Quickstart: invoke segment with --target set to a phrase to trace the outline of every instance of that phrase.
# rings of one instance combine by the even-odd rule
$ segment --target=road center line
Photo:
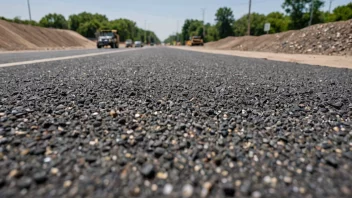
[[[0,64],[0,68],[2,67],[6,67],[22,65],[32,64],[39,63],[56,61],[60,60],[64,60],[80,58],[87,57],[103,55],[111,54],[115,53],[126,52],[131,51],[142,50],[142,48],[138,49],[118,50],[117,51],[105,52],[94,53],[78,55],[70,56],[59,57],[55,58],[41,59],[28,61],[14,62],[10,63]]]

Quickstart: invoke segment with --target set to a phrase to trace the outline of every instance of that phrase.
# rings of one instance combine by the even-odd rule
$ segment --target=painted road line
[[[88,57],[95,56],[111,54],[123,52],[134,51],[138,50],[142,50],[144,48],[140,48],[138,49],[132,49],[120,50],[108,52],[103,52],[86,54],[70,56],[59,57],[55,58],[41,59],[28,61],[14,62],[10,63],[0,64],[0,68],[2,67],[6,67],[22,65],[34,64],[38,63],[49,62],[55,61],[72,59]]]

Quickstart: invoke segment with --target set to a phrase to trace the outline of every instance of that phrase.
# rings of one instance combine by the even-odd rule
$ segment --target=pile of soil
[[[284,53],[307,54],[339,55],[352,55],[352,20],[344,21],[314,25],[300,30],[283,32],[281,33],[258,36],[228,37],[218,41],[206,43],[205,46],[209,48],[232,50],[256,51]]]
[[[48,28],[44,28],[35,26],[11,23],[0,19],[0,51],[9,50],[34,50],[57,49],[64,49],[71,48],[69,49],[80,48],[95,48],[95,43],[87,39],[74,31]]]

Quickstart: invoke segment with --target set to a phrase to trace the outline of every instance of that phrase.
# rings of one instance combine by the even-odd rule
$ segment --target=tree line
[[[254,12],[250,14],[250,35],[259,36],[265,34],[264,29],[264,24],[269,22],[271,26],[269,33],[277,33],[292,30],[297,30],[308,26],[310,21],[310,13],[312,8],[313,14],[311,25],[315,24],[347,20],[352,18],[352,3],[336,7],[332,12],[323,12],[321,10],[325,3],[321,0],[314,0],[311,5],[312,0],[284,0],[282,7],[285,13],[277,12],[272,12],[266,15]],[[247,35],[248,19],[248,14],[246,14],[236,20],[235,20],[233,12],[229,7],[223,7],[218,9],[215,15],[215,24],[205,23],[205,42],[215,41],[230,36],[242,36]],[[203,21],[194,19],[186,19],[183,25],[182,30],[180,33],[170,35],[167,39],[164,40],[165,43],[170,43],[177,40],[183,44],[192,36],[199,36],[203,35]]]
[[[55,13],[50,13],[41,18],[39,22],[26,20],[21,20],[18,16],[13,19],[8,19],[4,17],[0,17],[0,19],[15,23],[26,24],[36,26],[51,28],[63,29],[67,29],[72,30],[77,32],[83,36],[90,38],[96,37],[96,32],[99,30],[106,30],[117,29],[120,37],[120,41],[124,42],[127,39],[138,40],[155,43],[160,43],[159,39],[153,31],[145,30],[138,27],[134,21],[127,19],[122,18],[118,19],[110,20],[104,15],[98,13],[94,14],[86,12],[82,12],[82,13],[70,15],[67,20],[63,15]]]

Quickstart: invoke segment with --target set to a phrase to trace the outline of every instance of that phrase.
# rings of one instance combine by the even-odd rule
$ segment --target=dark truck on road
[[[119,35],[117,34],[117,30],[103,30],[98,33],[98,35],[97,48],[105,47],[106,46],[110,46],[112,48],[119,48]]]

